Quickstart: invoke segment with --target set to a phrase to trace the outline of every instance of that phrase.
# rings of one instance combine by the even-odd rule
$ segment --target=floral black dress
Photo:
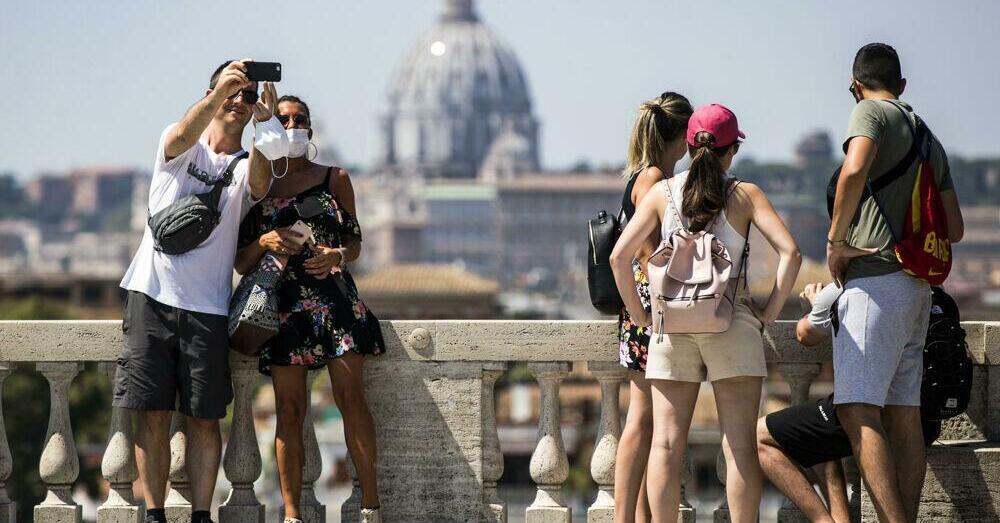
[[[385,345],[377,319],[360,298],[355,282],[349,272],[335,267],[325,279],[318,279],[306,272],[302,264],[314,254],[308,245],[300,253],[289,258],[282,280],[277,287],[278,333],[262,349],[259,359],[260,373],[269,374],[271,365],[300,365],[315,369],[324,367],[328,361],[350,351],[376,355],[385,352]],[[292,226],[299,218],[312,228],[315,243],[329,247],[341,247],[351,239],[361,239],[361,232],[357,219],[341,206],[335,195],[329,191],[331,167],[322,183],[289,198],[268,198],[255,205],[241,224],[239,244],[243,248],[271,230]],[[311,217],[300,217],[297,206],[308,199],[320,202],[322,211]]]
[[[650,339],[650,328],[639,326],[633,322],[626,308],[622,305],[619,316],[619,360],[621,365],[632,370],[645,371]],[[633,260],[632,266],[635,285],[644,308],[649,312],[651,307],[648,279],[638,260]]]
[[[650,339],[650,328],[639,326],[633,322],[626,308],[622,306],[619,315],[619,327],[618,331],[619,345],[619,360],[621,365],[629,369],[639,371],[645,371]],[[634,258],[632,262],[633,277],[642,305],[647,312],[651,311],[651,305],[648,279],[639,261]],[[642,171],[640,170],[631,175],[624,191],[622,202],[622,209],[627,219],[631,219],[636,209],[631,200],[631,194],[635,183]]]

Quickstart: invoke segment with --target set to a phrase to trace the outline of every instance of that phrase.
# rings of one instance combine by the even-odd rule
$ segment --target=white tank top
[[[741,272],[746,238],[729,223],[724,208],[708,229],[713,234],[724,244],[733,260],[733,269],[730,273],[732,279],[738,278]],[[669,184],[670,192],[666,195],[673,195],[673,200],[667,202],[667,207],[661,220],[661,238],[666,238],[672,230],[681,227],[686,227],[687,223],[683,224],[678,223],[675,216],[680,215],[685,222],[689,222],[689,218],[681,214],[683,206],[683,190],[689,171],[685,171],[667,179],[664,183]],[[734,178],[727,175],[727,180]],[[676,208],[676,215],[674,211],[671,207]]]

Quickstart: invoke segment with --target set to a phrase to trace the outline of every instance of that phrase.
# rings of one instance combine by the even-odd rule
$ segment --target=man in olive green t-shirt
[[[827,249],[830,272],[844,290],[836,305],[840,325],[834,336],[834,401],[838,416],[851,441],[853,451],[881,522],[915,522],[926,467],[920,420],[920,396],[923,346],[926,333],[931,293],[927,283],[903,273],[894,253],[894,234],[901,233],[916,176],[917,160],[908,161],[903,175],[871,196],[864,194],[867,179],[875,181],[901,164],[913,144],[916,120],[910,106],[898,100],[906,85],[895,49],[885,44],[868,44],[856,53],[850,90],[858,103],[852,113],[844,146],[846,155],[837,185]],[[943,203],[951,243],[960,241],[964,229],[944,150],[938,140],[932,136],[929,155]]]

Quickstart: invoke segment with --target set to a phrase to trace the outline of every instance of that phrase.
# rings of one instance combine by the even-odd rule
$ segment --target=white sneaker
[[[360,515],[361,517],[361,523],[382,523],[381,513],[379,507],[374,509],[361,509]]]

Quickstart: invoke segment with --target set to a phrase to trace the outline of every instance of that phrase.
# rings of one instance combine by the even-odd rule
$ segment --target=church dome
[[[472,0],[446,0],[444,11],[437,22],[409,50],[393,73],[387,91],[388,111],[382,119],[382,148],[380,163],[389,166],[395,165],[417,170],[423,177],[474,178],[495,139],[509,126],[529,141],[532,161],[537,168],[537,123],[532,113],[527,82],[514,52],[479,20]]]

